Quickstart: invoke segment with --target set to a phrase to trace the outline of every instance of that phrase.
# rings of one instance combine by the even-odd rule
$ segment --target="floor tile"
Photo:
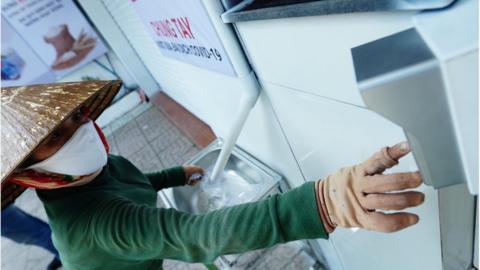
[[[135,121],[131,121],[131,122],[124,126],[120,129],[114,133],[114,138],[120,154],[124,156],[129,156],[136,153],[147,145],[147,142],[143,134],[142,134]]]
[[[163,166],[156,154],[149,145],[148,145],[136,153],[128,157],[128,161],[129,160],[137,167],[143,172],[147,173],[148,172],[152,172],[159,171],[163,169]]]

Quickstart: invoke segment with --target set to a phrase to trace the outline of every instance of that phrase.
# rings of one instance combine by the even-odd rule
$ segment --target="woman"
[[[35,188],[45,207],[52,228],[54,245],[58,249],[65,269],[161,269],[162,260],[167,258],[192,262],[212,262],[218,255],[238,253],[300,239],[325,238],[338,227],[356,227],[385,232],[394,232],[418,223],[418,216],[408,213],[386,214],[378,210],[399,210],[421,204],[424,198],[422,193],[413,191],[388,193],[420,186],[421,178],[418,172],[383,175],[384,170],[397,164],[399,159],[409,152],[408,144],[403,143],[383,149],[361,164],[344,168],[321,181],[306,183],[286,193],[275,195],[263,201],[244,204],[195,216],[172,209],[156,209],[157,191],[164,188],[185,185],[193,174],[202,174],[204,170],[195,166],[176,167],[152,174],[144,174],[126,159],[119,156],[108,155],[108,145],[101,131],[93,121],[107,105],[120,86],[120,82],[89,82],[2,89],[2,168],[2,178],[17,185]]]

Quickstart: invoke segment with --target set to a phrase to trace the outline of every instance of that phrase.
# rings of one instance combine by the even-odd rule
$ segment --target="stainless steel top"
[[[284,18],[336,14],[362,12],[387,11],[416,10],[436,9],[445,7],[453,3],[456,0],[244,0],[226,11],[222,16],[222,20],[227,23],[231,23],[243,21],[260,20]],[[228,8],[233,3],[237,3],[237,1],[228,1],[224,0],[224,5]]]

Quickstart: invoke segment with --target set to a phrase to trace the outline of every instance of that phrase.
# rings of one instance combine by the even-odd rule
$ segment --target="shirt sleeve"
[[[201,215],[195,215],[182,212],[172,209],[160,209],[142,205],[138,205],[120,198],[110,199],[100,204],[94,211],[89,223],[89,230],[91,238],[101,248],[115,256],[139,260],[160,259],[173,259],[194,262],[211,263],[218,255],[240,253],[256,249],[269,247],[279,243],[302,239],[329,238],[321,222],[317,205],[313,182],[310,182],[283,194],[276,194],[262,201],[244,204],[211,212]]]
[[[178,186],[182,186],[186,184],[185,172],[182,166],[178,166],[170,168],[160,171],[161,172],[147,173],[145,174],[156,191],[166,188]]]

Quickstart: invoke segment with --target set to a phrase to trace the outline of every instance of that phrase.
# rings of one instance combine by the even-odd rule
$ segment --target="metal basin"
[[[160,195],[168,207],[172,207],[182,211],[197,214],[204,213],[213,210],[247,202],[256,201],[272,193],[278,192],[278,188],[282,177],[244,151],[237,147],[235,147],[228,161],[224,171],[218,178],[214,180],[208,179],[194,186],[177,187],[160,191]],[[207,171],[207,175],[212,171],[216,160],[219,154],[223,143],[221,139],[218,139],[200,152],[190,160],[186,164],[194,164],[202,167]]]
[[[184,212],[199,214],[213,210],[247,202],[257,201],[271,194],[277,193],[288,189],[282,176],[272,170],[238,147],[235,147],[228,161],[224,171],[219,178],[214,181],[209,180],[192,187],[188,186],[171,188],[160,191],[159,193],[167,207],[172,207]],[[262,263],[262,257],[269,251],[265,249],[249,252],[242,254],[224,255],[219,257],[216,263],[222,266],[221,269],[230,269],[235,265],[235,269],[259,269],[262,267],[254,267]],[[220,153],[223,142],[219,138],[191,159],[187,164],[194,164],[203,167],[207,172],[211,172],[216,161]]]

